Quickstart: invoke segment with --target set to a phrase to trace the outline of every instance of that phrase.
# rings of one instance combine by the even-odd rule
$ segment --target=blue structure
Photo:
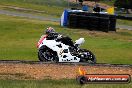
[[[89,9],[87,5],[84,5],[82,8],[83,11],[88,11],[88,9]]]
[[[64,26],[68,26],[68,17],[70,12],[76,12],[74,13],[83,12],[82,10],[64,10],[64,12],[62,14],[61,18],[60,25],[64,27]]]
[[[61,26],[67,26],[68,20],[68,10],[64,10],[64,11],[61,17]]]

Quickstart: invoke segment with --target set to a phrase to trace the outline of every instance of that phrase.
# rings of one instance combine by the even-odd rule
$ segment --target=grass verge
[[[123,20],[117,19],[117,24],[124,25],[132,26],[132,21],[127,20]]]
[[[132,83],[126,84],[91,84],[81,85],[77,84],[77,82],[75,80],[71,79],[53,80],[49,79],[44,79],[46,80],[25,80],[27,81],[21,80],[0,80],[0,88],[130,88],[132,87]]]
[[[79,39],[77,38],[83,37],[85,38],[85,42],[82,46],[82,48],[85,48],[90,50],[96,55],[98,64],[99,63],[104,63],[131,64],[132,62],[132,53],[131,55],[132,49],[132,31],[124,30],[117,30],[117,32],[103,33],[105,32],[90,31],[79,29],[75,29],[63,28],[58,25],[60,24],[56,22],[42,21],[41,21],[30,19],[15,17],[0,15],[0,38],[0,59],[3,60],[31,60],[35,61],[38,60],[37,55],[37,51],[36,44],[38,41],[43,32],[46,27],[51,26],[55,28],[57,32],[68,35],[69,36],[74,40]]]
[[[49,1],[45,0],[36,0],[38,1],[34,0],[0,0],[0,6],[1,4],[0,8],[7,9],[11,10],[11,9],[6,7],[6,8],[2,6],[18,7],[30,9],[41,11],[45,12],[42,14],[46,14],[60,17],[64,9],[67,5],[67,2],[64,0],[59,1],[61,0],[47,0]]]

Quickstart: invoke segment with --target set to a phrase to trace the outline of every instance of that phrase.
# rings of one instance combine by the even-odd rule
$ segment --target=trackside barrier
[[[83,28],[91,30],[95,30],[107,32],[110,31],[116,31],[116,16],[112,15],[103,14],[91,13],[69,13],[68,20],[68,27],[73,28]]]
[[[63,25],[66,26],[70,28],[82,28],[90,30],[95,30],[107,32],[110,31],[116,31],[116,17],[115,15],[105,14],[95,13],[91,13],[80,11],[67,11],[66,15],[65,13],[63,18],[68,18],[62,21],[64,22],[68,22]]]

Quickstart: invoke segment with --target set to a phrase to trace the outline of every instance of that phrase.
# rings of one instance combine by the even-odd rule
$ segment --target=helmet
[[[54,28],[50,27],[48,27],[46,31],[46,35],[47,34],[55,32]]]

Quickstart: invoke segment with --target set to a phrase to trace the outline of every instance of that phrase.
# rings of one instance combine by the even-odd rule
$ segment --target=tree
[[[115,6],[119,8],[132,9],[132,0],[115,0],[114,6]]]

